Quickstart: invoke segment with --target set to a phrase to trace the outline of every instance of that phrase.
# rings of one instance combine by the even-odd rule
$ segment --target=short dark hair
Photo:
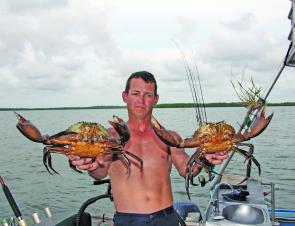
[[[140,78],[146,82],[147,83],[154,83],[155,87],[154,91],[154,95],[157,95],[157,83],[154,77],[154,75],[149,72],[145,71],[140,71],[138,72],[132,73],[128,79],[126,83],[125,90],[126,93],[128,93],[130,88],[131,79],[136,78]]]

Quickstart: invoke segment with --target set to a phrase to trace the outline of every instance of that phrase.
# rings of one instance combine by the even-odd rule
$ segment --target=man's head
[[[157,104],[159,97],[157,93],[157,85],[156,81],[154,77],[151,73],[144,71],[134,73],[129,77],[127,81],[125,90],[122,92],[122,96],[123,100],[127,105],[129,116],[132,116],[138,119],[149,118],[151,117],[153,107]]]
[[[133,73],[132,73],[128,79],[126,83],[125,90],[126,94],[127,93],[129,92],[131,80],[134,78],[140,78],[146,82],[147,83],[153,83],[155,88],[154,91],[154,95],[157,96],[157,83],[154,77],[154,75],[146,71],[141,71]]]

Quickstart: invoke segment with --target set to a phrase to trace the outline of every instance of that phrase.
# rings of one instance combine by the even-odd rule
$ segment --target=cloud
[[[51,9],[62,8],[66,6],[68,2],[67,0],[28,0],[24,1],[20,0],[4,0],[4,5],[5,3],[6,8],[9,12],[16,13],[30,13],[33,11],[38,11],[42,10],[46,11],[49,9]]]
[[[249,12],[238,15],[236,15],[236,17],[229,21],[225,23],[225,25],[229,30],[246,31],[250,29],[251,27],[255,22],[255,15]]]
[[[76,6],[67,5],[65,1],[29,1],[25,4],[18,1],[9,1],[7,4],[8,11],[0,16],[0,51],[6,54],[1,54],[0,59],[0,80],[3,93],[9,90],[17,90],[20,96],[23,93],[33,92],[32,97],[38,92],[65,92],[77,87],[78,83],[86,83],[92,79],[87,78],[87,72],[85,72],[85,65],[91,58],[95,60],[100,59],[105,62],[112,58],[113,55],[121,55],[112,38],[108,26],[106,11],[104,8],[82,8],[78,12]],[[95,67],[94,71],[101,66],[102,62]],[[91,89],[95,89],[95,87],[87,86]],[[55,10],[49,11],[47,7]],[[28,13],[34,10],[34,13]]]
[[[195,20],[193,19],[195,18],[184,17],[186,16],[181,16],[176,19],[176,22],[178,26],[178,30],[175,34],[174,36],[176,40],[181,40],[179,41],[185,42],[190,38],[192,38],[192,36],[194,33],[197,25]]]
[[[274,68],[278,65],[282,58],[284,49],[282,49],[283,43],[279,40],[275,40],[269,37],[267,33],[262,30],[257,29],[255,26],[251,27],[249,23],[243,24],[239,27],[236,26],[231,23],[226,23],[225,29],[220,28],[213,33],[208,41],[200,49],[200,58],[213,66],[220,67],[226,66],[229,68],[242,70],[246,67],[255,74],[268,74],[274,71]],[[249,20],[254,20],[253,15],[251,15]],[[238,19],[237,24],[240,24]]]
[[[230,83],[231,75],[238,79],[244,72],[249,79],[252,75],[259,83],[265,84],[273,75],[286,49],[287,43],[283,34],[285,25],[289,33],[289,23],[282,25],[281,14],[287,15],[289,8],[275,0],[270,3],[278,7],[277,15],[264,10],[264,5],[255,1],[238,1],[220,2],[215,0],[203,1],[189,1],[185,4],[181,1],[139,1],[127,0],[124,4],[110,0],[89,0],[82,2],[78,0],[58,1],[18,1],[2,1],[0,8],[0,49],[1,53],[0,60],[0,106],[72,106],[106,104],[122,104],[120,94],[124,87],[125,80],[133,71],[146,70],[152,72],[158,80],[161,97],[160,102],[190,102],[191,100],[183,59],[179,50],[171,40],[175,40],[183,50],[192,68],[198,66],[207,101],[226,101],[235,100]]]

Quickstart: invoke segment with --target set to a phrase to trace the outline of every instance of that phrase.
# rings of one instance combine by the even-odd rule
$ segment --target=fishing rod
[[[198,81],[200,93],[200,95],[202,99],[201,98],[202,108],[204,110],[202,110],[205,122],[206,124],[207,122],[207,116],[205,107],[205,103],[204,101],[202,88],[200,79],[199,72],[196,61],[196,57],[195,55],[194,60],[195,70],[197,74]],[[196,85],[195,75],[194,77],[194,82]]]
[[[186,73],[190,88],[190,89],[192,96],[194,107],[196,115],[196,119],[199,124],[199,126],[201,126],[207,123],[207,118],[203,96],[202,90],[201,87],[199,74],[198,69],[196,63],[195,64],[195,70],[197,74],[197,79],[195,74],[193,71],[190,67],[189,63],[182,49],[175,40],[172,40],[176,46],[179,50],[181,54],[185,68]],[[197,80],[198,78],[199,88],[197,85]]]
[[[21,226],[27,226],[26,222],[25,222],[15,200],[14,199],[9,189],[4,182],[3,178],[0,175],[0,182],[2,186],[2,188],[7,200],[11,207],[18,222],[18,225]]]

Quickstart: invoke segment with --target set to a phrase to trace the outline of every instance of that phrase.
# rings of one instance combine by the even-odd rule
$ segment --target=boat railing
[[[270,199],[269,199],[266,197],[265,197],[265,201],[266,201],[270,204],[271,210],[271,220],[274,224],[276,221],[276,217],[275,212],[276,208],[275,203],[275,184],[273,183],[262,183],[262,185],[270,186],[270,192],[269,192],[265,192],[264,195],[267,196],[270,193],[271,195]]]

